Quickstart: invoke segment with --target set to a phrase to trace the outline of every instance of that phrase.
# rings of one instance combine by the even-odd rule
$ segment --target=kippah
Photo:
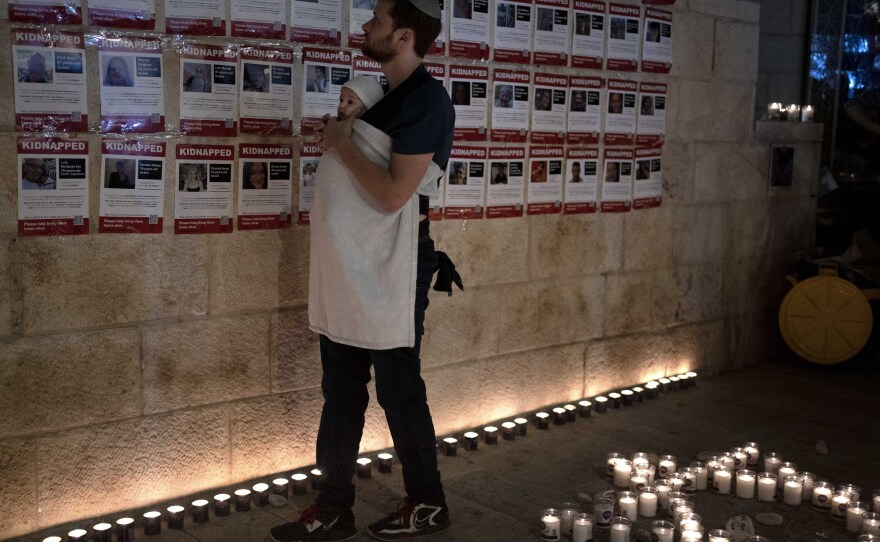
[[[441,19],[441,11],[439,3],[437,0],[409,0],[412,5],[425,14],[432,18],[437,19]]]

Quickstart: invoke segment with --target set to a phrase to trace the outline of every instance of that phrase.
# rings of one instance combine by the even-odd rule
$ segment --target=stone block
[[[694,266],[680,266],[672,270],[662,271],[656,274],[653,298],[655,326],[665,326],[674,323],[702,321],[719,317],[730,307],[725,306],[723,272],[722,264],[706,264]]]
[[[425,334],[422,339],[421,355],[423,368],[492,355],[498,353],[502,311],[505,307],[504,300],[506,289],[501,287],[486,287],[457,292],[452,297],[433,291],[429,298],[431,302],[426,313]]]
[[[810,0],[791,0],[792,2],[790,23],[789,30],[792,34],[805,35],[810,32],[810,21],[812,12]]]
[[[28,534],[38,529],[37,510],[36,462],[33,441],[26,439],[0,439],[0,504],[4,513],[0,516],[0,536],[8,537]]]
[[[314,388],[240,401],[231,406],[231,479],[244,480],[314,464],[315,460],[314,452],[323,401],[320,389]]]
[[[672,216],[673,212],[671,207],[665,205],[658,208],[643,210],[627,214],[625,218],[623,242],[624,246],[623,269],[627,271],[647,270],[668,267],[672,262],[672,233],[673,227]]]
[[[422,372],[427,389],[428,401],[437,435],[443,435],[471,428],[494,419],[486,409],[486,403],[494,403],[494,380],[504,379],[509,375],[487,375],[484,366],[491,361],[483,359],[478,361],[471,361],[431,368]]]
[[[768,94],[769,102],[780,102],[786,105],[793,103],[797,104],[801,103],[802,83],[803,76],[802,72],[795,72],[793,73],[787,73],[775,74],[770,79],[768,83]]]
[[[605,320],[604,333],[605,337],[623,334],[635,333],[649,329],[652,324],[652,303],[653,275],[648,273],[627,273],[609,275],[606,280],[605,299]]]
[[[215,236],[211,240],[211,294],[210,305],[212,314],[246,310],[263,309],[306,304],[308,299],[309,249],[309,229],[295,226],[287,230],[256,231],[236,232],[230,235]]]
[[[662,168],[662,194],[663,206],[666,207],[671,203],[693,202],[694,186],[694,166],[693,143],[682,141],[677,135],[675,139],[665,142],[663,151]]]
[[[715,78],[719,78],[753,83],[757,80],[759,48],[759,29],[757,24],[718,20],[715,27],[715,41],[713,65]]]
[[[754,76],[752,82],[714,81],[710,82],[687,80],[681,83],[679,99],[673,106],[678,108],[676,128],[678,138],[685,141],[741,141],[751,137],[754,105]]]
[[[224,484],[229,479],[229,422],[225,406],[195,409],[58,432],[39,438],[37,445],[37,478],[41,527],[83,518],[108,515]]]
[[[750,198],[768,198],[766,170],[768,161],[767,152],[761,145],[747,142],[733,143],[706,143],[694,143],[694,201],[698,203],[719,203],[735,199]]]
[[[779,330],[778,311],[750,312],[733,316],[725,320],[725,355],[723,360],[718,366],[714,366],[709,369],[715,372],[732,370],[770,362],[792,356],[791,352],[785,344]]]
[[[11,76],[3,77],[0,83],[0,90],[4,99],[4,103],[5,107],[0,108],[0,129],[4,132],[15,132],[14,83],[12,74],[16,73],[12,60],[14,55],[6,53],[0,61],[0,73],[9,74]],[[0,28],[0,40],[7,44],[11,43],[10,24],[3,24]],[[3,0],[0,6],[2,9],[2,20],[8,21],[8,0]],[[5,154],[2,156],[10,156]],[[9,201],[5,199],[1,201]]]
[[[530,218],[530,276],[534,279],[556,278],[586,274],[603,273],[620,269],[622,257],[623,214],[559,215]]]
[[[276,392],[320,386],[322,374],[320,352],[319,335],[308,328],[308,308],[301,308],[272,315],[271,357],[272,391]]]
[[[0,168],[0,201],[8,202],[0,207],[0,232],[11,234],[17,234],[18,228],[18,184],[20,180],[16,158],[11,158],[8,166]],[[16,136],[12,134],[1,134],[0,139],[0,156],[17,157]],[[1,108],[0,121],[10,132],[14,130],[14,106],[11,99],[6,102],[9,106]],[[0,70],[10,69],[1,73],[11,73],[11,54],[6,54],[0,61]],[[8,84],[9,88],[5,96],[13,96],[11,77],[4,77],[0,89]],[[7,32],[2,31],[6,27],[0,26],[0,39],[10,39]]]
[[[713,48],[707,46],[714,41],[715,28],[716,22],[712,17],[696,13],[682,12],[674,14],[673,65],[671,75],[691,79],[711,78],[713,67]]]
[[[495,315],[503,315],[500,321],[499,352],[507,352],[530,349],[578,341],[601,336],[604,317],[604,298],[605,278],[601,275],[548,281],[538,281],[509,288],[504,293],[501,308]]]
[[[17,255],[10,252],[15,249],[16,240],[13,236],[0,235],[0,337],[12,335],[13,307],[13,295],[17,295],[20,293],[17,286],[17,275],[16,270],[18,266],[12,262],[17,261]]]
[[[518,220],[448,220],[432,223],[431,227],[437,250],[446,252],[455,264],[457,270],[461,275],[466,288],[477,286],[525,281],[528,277],[528,251],[523,249],[528,245],[530,220],[524,219]]]
[[[672,375],[694,370],[703,375],[716,374],[725,368],[727,361],[725,327],[723,319],[716,321],[677,327],[671,331],[669,338],[673,345],[672,354],[667,364],[667,374]]]
[[[5,414],[0,421],[0,436],[52,430],[134,416],[140,412],[140,378],[138,333],[132,329],[116,329],[97,332],[15,339],[0,344],[3,361],[0,365],[0,408]]]
[[[729,253],[730,235],[729,208],[728,204],[708,204],[699,206],[676,206],[674,210],[673,251],[675,265],[719,262],[726,258]]]
[[[615,338],[605,338],[587,343],[584,370],[584,395],[589,397],[658,378],[667,374],[667,367],[674,354],[674,346],[667,333],[663,332],[623,336]]]
[[[61,238],[20,238],[25,333],[34,333],[100,325],[108,325],[205,313],[207,298],[207,247],[203,236],[115,235]]]
[[[824,125],[818,122],[806,123],[796,122],[778,121],[758,120],[755,126],[755,135],[757,140],[764,144],[776,143],[783,144],[810,143],[821,143],[823,138],[824,129]]]
[[[734,19],[754,23],[758,23],[760,19],[762,9],[759,3],[743,0],[688,0],[688,6],[690,11],[707,15]]]
[[[785,74],[801,74],[803,70],[803,58],[805,47],[805,37],[801,35],[794,35],[788,34],[778,35],[766,34],[762,32],[760,38],[761,45],[759,53],[758,68],[760,72],[771,74],[775,77]],[[793,103],[800,103],[798,99]],[[767,100],[772,102],[777,100]]]
[[[253,315],[234,318],[221,318],[145,328],[143,334],[144,412],[151,413],[204,404],[215,403],[268,393],[270,389],[269,338],[269,315]]]
[[[790,31],[790,23],[792,15],[792,0],[761,0],[760,30],[762,34],[788,34]]]
[[[760,313],[777,314],[783,298],[790,289],[790,285],[785,278],[787,274],[792,272],[792,260],[785,254],[776,252],[760,256],[754,255],[735,262],[729,267],[728,275],[736,297],[730,301],[736,310],[731,314],[749,314]]]

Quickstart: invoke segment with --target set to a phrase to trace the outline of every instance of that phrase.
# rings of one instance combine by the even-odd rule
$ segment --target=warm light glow
[[[389,453],[380,453],[379,455],[378,453],[378,458],[382,460],[389,460],[393,458],[393,455]],[[473,436],[476,436],[475,432]],[[464,435],[467,436],[467,434]]]
[[[566,404],[563,408],[569,411],[575,410],[576,408],[574,405],[570,404]]]
[[[269,487],[268,484],[264,483],[258,483],[253,486],[253,490],[256,492],[261,493],[267,491]]]
[[[223,493],[214,496],[214,499],[217,501],[223,502],[230,499],[230,495]],[[286,484],[286,479],[285,482]]]
[[[169,507],[168,506],[167,511],[171,513],[177,513],[185,511],[183,506],[175,505],[173,505]]]
[[[607,402],[608,400],[606,397],[602,396],[598,396],[593,399],[597,402]]]
[[[527,424],[528,422],[529,421],[525,418],[523,418],[519,417],[521,418],[516,418],[515,417],[514,422],[521,425],[523,424]]]
[[[630,390],[626,389],[621,391],[621,394],[626,396],[630,396],[634,394],[634,392]]]
[[[634,392],[639,393],[643,392],[644,390],[642,387],[638,386],[636,387],[634,387],[633,390]]]
[[[553,409],[553,412],[557,414],[564,414],[566,410],[560,407],[557,407]]]
[[[62,542],[62,538],[57,536],[51,536],[44,539],[43,538],[43,542]]]
[[[235,495],[240,497],[244,497],[250,495],[251,491],[247,489],[239,489],[234,492]]]
[[[472,431],[470,432],[466,432],[464,435],[465,438],[471,439],[476,438],[478,437],[478,433]]]
[[[82,529],[77,529],[70,531],[68,534],[69,537],[76,538],[84,536],[88,533],[86,531]]]
[[[96,525],[92,528],[96,531],[104,531],[108,530],[112,528],[111,524],[107,523],[100,523]]]
[[[688,378],[693,378],[697,377],[697,373],[692,371],[686,373],[686,376],[690,377]]]
[[[620,394],[616,392],[613,392],[608,394],[609,398],[614,399],[618,399],[622,396]]]
[[[484,429],[484,431],[488,433],[492,433],[497,431],[497,427],[493,426],[486,426]]]
[[[150,511],[143,514],[143,518],[144,517],[148,519],[158,518],[161,514],[161,513],[157,511]]]
[[[516,427],[516,424],[508,421],[509,422],[506,422],[502,423],[502,427],[506,429],[512,429]]]
[[[670,379],[664,377],[659,379],[659,383],[663,384],[667,384],[670,383]]]
[[[284,478],[278,478],[274,480],[273,479],[273,484],[278,485],[284,485],[288,483],[288,480]]]
[[[543,419],[549,417],[549,416],[550,415],[545,412],[538,412],[536,415],[537,418]]]
[[[131,524],[134,523],[134,519],[129,517],[124,517],[119,519],[116,523],[119,525],[126,526]]]
[[[457,443],[457,439],[452,437],[446,437],[448,438],[444,438],[443,441],[448,444],[452,444]]]
[[[678,382],[680,379],[676,376],[671,376],[673,377],[669,377],[669,381],[672,382]],[[662,383],[662,380],[661,381]]]
[[[589,401],[587,400],[583,400],[578,403],[580,406],[587,407],[592,405],[593,404]]]
[[[646,382],[645,387],[648,389],[653,389],[657,388],[659,384],[658,383],[657,381],[651,381],[647,383]]]
[[[207,500],[203,499],[198,499],[200,500],[193,501],[192,504],[195,507],[201,507],[206,506],[210,503]]]
[[[358,460],[357,458],[357,463],[361,465],[368,465],[372,462],[371,459],[367,458],[359,458]]]
[[[297,473],[292,475],[291,478],[294,481],[303,481],[307,479],[306,475],[301,473]]]
[[[309,472],[314,476],[320,476],[322,475],[322,471],[321,470],[316,468],[317,469],[313,469]]]

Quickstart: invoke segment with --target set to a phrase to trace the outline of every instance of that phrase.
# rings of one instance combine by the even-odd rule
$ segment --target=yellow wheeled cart
[[[779,325],[785,341],[794,352],[804,359],[814,363],[828,365],[846,361],[858,353],[870,339],[873,323],[872,311],[869,300],[880,299],[880,288],[860,289],[850,282],[838,277],[837,264],[819,264],[819,275],[799,282],[796,278],[789,276],[789,280],[794,286],[782,302],[779,313]]]

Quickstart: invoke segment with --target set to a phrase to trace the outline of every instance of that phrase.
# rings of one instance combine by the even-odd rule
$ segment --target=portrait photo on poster
[[[136,159],[121,159],[109,158],[105,160],[105,166],[104,171],[108,172],[104,182],[104,187],[114,189],[136,189]]]
[[[21,187],[25,190],[53,190],[57,187],[56,183],[57,175],[56,160],[51,158],[25,157],[21,161]]]
[[[459,161],[451,161],[449,167],[449,185],[467,185],[467,166],[465,162]]]

